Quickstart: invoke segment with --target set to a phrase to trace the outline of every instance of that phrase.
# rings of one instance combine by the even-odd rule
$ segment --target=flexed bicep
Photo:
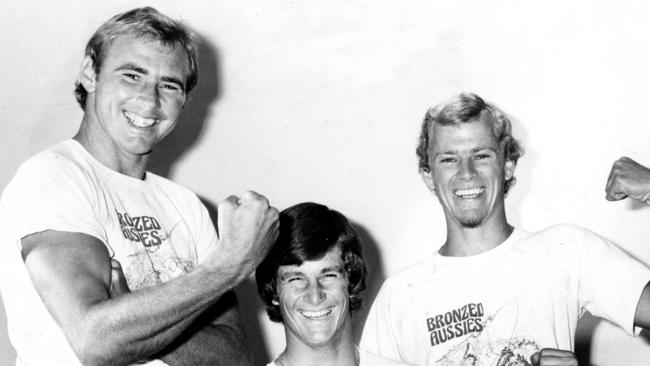
[[[108,251],[99,239],[80,233],[62,232],[49,230],[27,236],[22,239],[23,255],[24,262],[35,288],[48,310],[65,334],[73,349],[78,349],[78,344],[83,341],[84,334],[83,329],[84,317],[88,308],[92,305],[110,298],[109,289],[111,281],[111,262]]]

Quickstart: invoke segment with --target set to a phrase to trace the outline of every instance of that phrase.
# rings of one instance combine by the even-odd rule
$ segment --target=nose
[[[476,172],[475,168],[474,163],[471,159],[463,159],[460,164],[460,168],[459,175],[461,178],[470,179],[475,176]]]
[[[160,94],[157,84],[147,83],[142,86],[138,97],[149,105],[156,107],[160,107]]]
[[[325,294],[322,285],[317,281],[312,281],[309,285],[306,296],[310,303],[316,305],[323,301],[325,297]]]

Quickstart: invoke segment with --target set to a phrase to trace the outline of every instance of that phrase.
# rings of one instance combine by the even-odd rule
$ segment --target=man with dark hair
[[[506,218],[504,199],[514,181],[514,168],[523,151],[512,135],[510,122],[504,113],[475,94],[460,94],[450,101],[429,110],[424,119],[417,151],[420,172],[426,185],[437,197],[443,209],[447,226],[447,241],[429,258],[392,276],[385,281],[372,307],[364,328],[361,346],[384,356],[420,365],[578,365],[573,353],[575,330],[581,315],[586,311],[617,324],[630,334],[634,334],[635,328],[650,326],[650,292],[648,288],[650,270],[623,252],[611,242],[588,230],[572,225],[557,225],[535,233],[524,232],[510,225]]]
[[[280,212],[280,234],[269,254],[256,270],[256,276],[258,292],[263,300],[270,319],[285,324],[286,349],[269,366],[348,366],[365,365],[372,366],[405,365],[358,349],[353,343],[351,313],[361,307],[360,293],[365,287],[366,268],[362,255],[358,234],[342,214],[325,206],[314,203],[301,203]]]
[[[7,314],[10,339],[17,352],[17,365],[123,365],[135,363],[153,365],[247,365],[251,363],[234,294],[231,290],[257,267],[277,235],[277,212],[264,197],[252,192],[229,197],[218,206],[218,236],[205,207],[191,191],[145,170],[152,150],[173,129],[198,77],[195,36],[182,25],[148,6],[119,14],[102,25],[88,43],[76,87],[77,98],[85,113],[76,136],[32,157],[21,166],[0,200],[0,264],[5,272],[0,281]]]

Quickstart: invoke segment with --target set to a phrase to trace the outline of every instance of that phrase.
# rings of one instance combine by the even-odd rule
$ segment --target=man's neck
[[[93,136],[85,126],[84,122],[82,121],[81,127],[73,139],[79,142],[86,150],[92,156],[103,165],[118,173],[138,179],[144,179],[149,155],[130,156],[126,154],[120,154],[119,150],[111,146],[104,146],[112,142],[105,139],[100,139]]]
[[[487,222],[475,227],[469,227],[447,223],[447,239],[444,245],[440,248],[439,253],[444,256],[460,257],[465,256],[472,256],[486,252],[502,244],[512,233],[514,229],[504,218],[494,221],[496,222]]]
[[[278,357],[277,366],[354,366],[358,365],[358,354],[351,337],[342,337],[340,342],[314,347],[306,345],[301,342],[288,342],[285,351]]]

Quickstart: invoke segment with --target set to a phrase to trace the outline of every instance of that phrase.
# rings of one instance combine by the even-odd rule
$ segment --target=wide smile
[[[328,318],[332,313],[334,308],[330,307],[325,309],[316,311],[299,310],[299,313],[304,317],[311,320],[320,320]]]
[[[129,124],[133,126],[138,128],[143,129],[149,128],[161,122],[161,120],[159,119],[143,117],[134,113],[126,111],[123,111],[123,114],[126,118]]]
[[[476,198],[482,194],[485,190],[485,187],[475,187],[473,188],[469,188],[457,189],[453,191],[454,195],[462,199],[471,199]]]

